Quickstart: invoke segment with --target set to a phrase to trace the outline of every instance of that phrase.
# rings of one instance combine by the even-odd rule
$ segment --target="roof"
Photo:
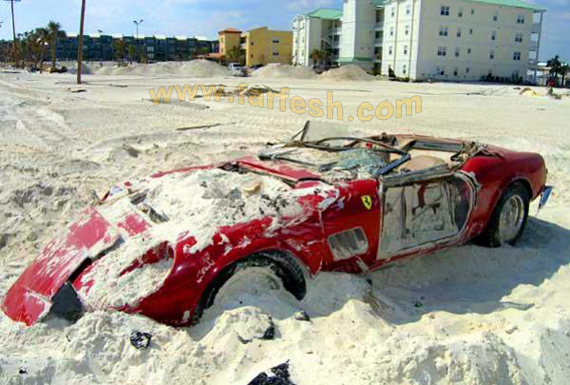
[[[504,6],[515,7],[528,9],[538,11],[546,11],[546,9],[533,4],[531,4],[521,0],[466,0],[469,1],[483,3]]]
[[[227,28],[227,29],[220,31],[219,34],[226,33],[240,33],[240,35],[242,31],[238,30],[234,28]]]
[[[339,19],[343,16],[343,12],[344,11],[336,9],[320,8],[318,9],[313,11],[306,14],[306,16],[311,17],[325,19]]]

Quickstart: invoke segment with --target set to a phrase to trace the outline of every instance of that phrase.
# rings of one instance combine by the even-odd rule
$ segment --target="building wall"
[[[415,78],[432,78],[450,80],[478,81],[484,76],[489,75],[509,78],[515,75],[525,77],[529,62],[529,54],[533,17],[533,10],[466,1],[450,1],[422,0],[423,22],[421,28],[422,38],[420,42],[418,62]],[[449,16],[441,16],[441,6],[449,6]],[[438,51],[445,47],[446,56],[438,56]],[[517,17],[524,16],[525,24],[517,23]],[[522,42],[515,42],[516,34],[522,34]],[[447,36],[439,36],[442,29],[447,29]],[[515,51],[520,53],[520,60],[514,60]]]
[[[281,63],[290,64],[292,60],[293,39],[293,35],[291,31],[283,31],[269,30],[266,26],[248,31],[242,35],[241,43],[241,47],[245,52],[246,66],[264,65],[274,63]]]
[[[419,51],[418,47],[420,38],[423,38],[422,32],[422,0],[407,0],[400,2],[393,2],[385,7],[384,12],[383,40],[382,47],[382,74],[389,75],[390,69],[393,69],[395,75],[399,77],[415,77]]]
[[[224,58],[230,50],[240,44],[240,40],[241,32],[231,32],[223,31],[219,33],[219,52],[222,58]]]
[[[388,0],[384,2],[367,0],[344,0],[339,64],[357,63],[367,70],[373,69],[387,76],[393,69],[395,76],[416,79],[425,79],[429,78],[458,81],[478,81],[489,75],[506,79],[526,78],[528,69],[536,65],[539,50],[542,21],[541,11],[531,9],[465,0]],[[310,55],[313,49],[322,49],[322,42],[328,40],[328,28],[322,20],[299,16],[294,21],[295,38],[294,63],[312,66]],[[446,7],[450,15],[441,15],[441,7]],[[524,23],[516,21],[524,19]]]

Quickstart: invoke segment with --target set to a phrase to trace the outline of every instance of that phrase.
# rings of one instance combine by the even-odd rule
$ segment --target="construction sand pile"
[[[98,63],[91,63],[83,67],[88,69],[85,73],[90,74],[118,76],[125,75],[153,76],[168,75],[182,75],[194,77],[216,77],[231,76],[228,69],[216,63],[205,60],[194,60],[187,62],[161,62],[150,64],[142,64],[134,63],[126,65],[121,65],[111,62],[107,62],[102,65]]]
[[[309,79],[313,79],[317,77],[316,73],[312,69],[308,67],[302,66],[293,66],[285,64],[277,64],[273,63],[261,68],[252,73],[252,77],[265,78],[288,78]]]
[[[374,77],[368,74],[359,66],[351,64],[337,68],[327,71],[320,75],[320,80],[333,81],[370,81],[374,80]]]

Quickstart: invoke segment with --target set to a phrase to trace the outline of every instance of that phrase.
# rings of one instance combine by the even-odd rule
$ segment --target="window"
[[[455,57],[459,57],[460,55],[460,48],[457,47],[455,50]]]
[[[444,16],[449,16],[450,12],[450,7],[448,6],[441,6],[440,14]]]
[[[407,5],[406,8],[406,15],[409,15],[411,13],[411,9],[410,5]]]
[[[514,78],[518,78],[519,76],[519,71],[518,69],[514,69],[512,72],[512,77]]]
[[[410,29],[409,25],[406,25],[405,28],[405,35],[409,35],[409,29]]]
[[[394,27],[391,27],[390,30],[390,36],[393,36],[394,34]]]
[[[392,55],[393,51],[393,47],[391,46],[389,46],[388,54],[391,55]]]
[[[445,68],[443,67],[438,67],[440,66],[436,67],[436,75],[444,76],[445,74]]]
[[[378,30],[375,34],[375,36],[376,40],[380,40],[381,38],[381,34],[383,34],[379,31]]]
[[[523,24],[525,23],[525,19],[524,14],[518,14],[517,17],[517,24]]]
[[[408,54],[408,47],[406,44],[403,49],[403,54],[406,55]]]
[[[466,69],[466,73],[467,75],[470,71],[470,69],[468,66]]]
[[[274,38],[272,42],[274,43],[272,44],[279,44],[280,42],[281,41],[277,38]]]
[[[458,17],[461,17],[459,18],[463,17],[463,8],[459,8],[458,11]]]
[[[498,12],[495,12],[493,15],[493,21],[496,21],[494,22],[498,21]]]
[[[471,9],[471,15],[474,15],[475,14],[475,10],[473,9]]]
[[[279,56],[279,52],[275,51],[274,53],[273,51],[273,56],[275,57]]]
[[[454,74],[454,76],[458,76],[458,70],[459,72],[458,68],[454,68],[453,76]]]
[[[391,8],[391,17],[394,17],[395,15],[395,8],[393,5]]]
[[[443,47],[439,46],[437,52],[437,56],[446,56],[446,47]]]
[[[462,30],[459,26],[457,29],[457,36],[458,38],[462,36]]]
[[[472,35],[473,35],[473,30],[471,27],[469,30],[469,34]]]
[[[490,50],[489,58],[492,60],[493,58],[494,60],[495,52],[494,50]]]
[[[492,31],[491,36],[491,40],[494,41],[496,40],[496,31]]]
[[[448,36],[448,27],[445,27],[441,26],[439,32],[439,36]]]
[[[468,48],[467,51],[468,54],[471,54],[471,48]]]
[[[405,65],[403,65],[402,70],[403,74],[405,75],[407,72],[407,66]]]
[[[514,52],[513,56],[513,60],[518,61],[522,60],[521,59],[521,52]]]
[[[521,33],[516,33],[515,36],[515,42],[522,43],[523,39],[523,34]]]

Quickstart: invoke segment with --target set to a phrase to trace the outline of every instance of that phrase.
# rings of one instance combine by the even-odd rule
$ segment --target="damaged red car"
[[[165,172],[112,188],[59,237],[48,243],[42,253],[15,282],[3,300],[1,308],[13,320],[29,325],[55,316],[75,321],[89,310],[108,309],[140,314],[170,325],[183,326],[197,322],[205,310],[212,305],[219,291],[238,272],[261,267],[268,271],[282,287],[298,299],[305,297],[307,280],[321,271],[334,271],[362,274],[403,258],[421,255],[474,240],[489,247],[516,243],[527,224],[530,202],[541,197],[540,206],[545,204],[552,188],[546,186],[547,172],[543,158],[539,154],[518,152],[472,142],[411,135],[380,135],[369,137],[329,136],[308,124],[292,140],[266,149],[257,155],[225,163]]]

